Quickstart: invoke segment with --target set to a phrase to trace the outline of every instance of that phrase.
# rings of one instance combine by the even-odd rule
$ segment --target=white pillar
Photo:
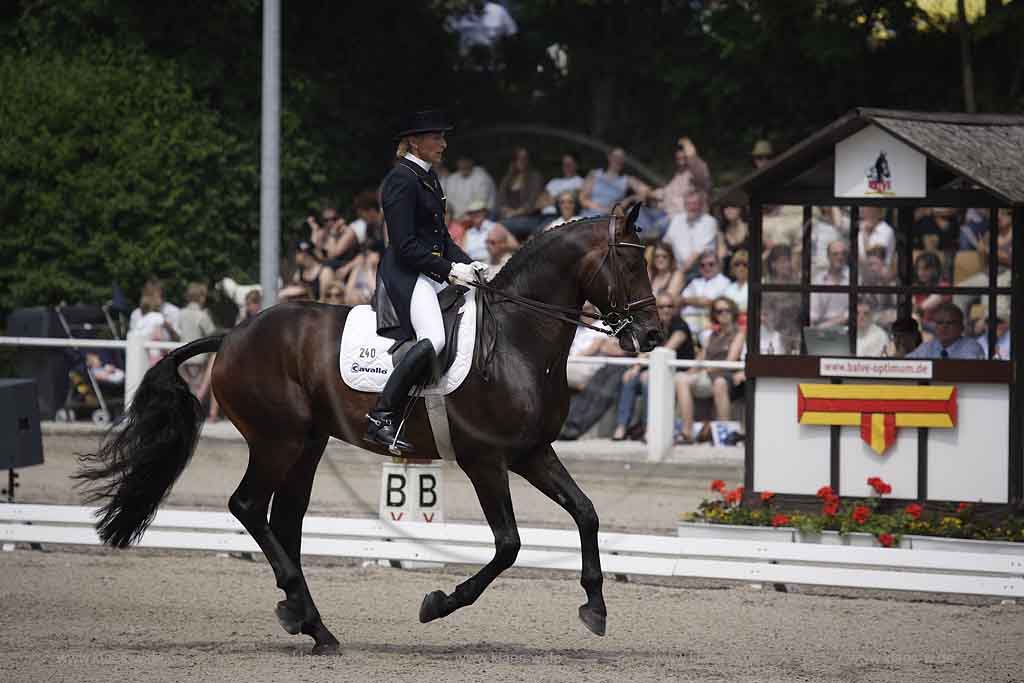
[[[280,132],[280,84],[281,10],[280,0],[264,0],[263,5],[262,79],[260,213],[260,282],[262,286],[263,308],[270,307],[277,302],[278,263],[279,255],[279,205],[280,175],[279,162]]]
[[[672,447],[675,414],[674,387],[674,369],[669,366],[669,362],[675,360],[675,351],[664,347],[657,347],[650,352],[648,369],[649,373],[647,405],[648,409],[648,417],[646,437],[647,441],[648,461],[661,461]]]
[[[144,333],[133,331],[128,334],[127,339],[125,365],[125,377],[124,410],[128,411],[133,396],[149,367],[147,351],[144,346],[147,337]]]

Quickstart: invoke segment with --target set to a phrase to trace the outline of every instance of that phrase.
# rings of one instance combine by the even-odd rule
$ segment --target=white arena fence
[[[966,552],[821,545],[779,541],[757,541],[604,533],[598,537],[603,570],[614,574],[735,580],[759,583],[797,584],[989,596],[1008,599],[1024,597],[1024,556]],[[302,553],[308,555],[421,562],[483,564],[493,558],[494,542],[490,529],[481,525],[445,523],[388,523],[375,519],[353,519],[310,516],[303,521]],[[257,544],[228,513],[165,509],[159,511],[139,547],[227,552],[260,552]],[[93,508],[55,505],[4,504],[0,506],[0,542],[97,545]],[[578,572],[581,568],[580,545],[577,531],[531,528],[522,528],[517,566]]]
[[[666,348],[655,348],[647,358],[579,357],[568,358],[569,363],[588,364],[645,365],[650,373],[647,391],[648,418],[646,438],[648,461],[661,461],[672,447],[675,418],[675,398],[673,376],[676,369],[693,367],[743,370],[743,362],[711,362],[676,360],[674,351]],[[145,335],[130,333],[127,340],[98,340],[22,337],[0,337],[0,345],[31,347],[112,348],[125,350],[125,405],[128,406],[149,365],[147,349],[173,349],[183,345],[178,342],[163,342],[148,340]]]

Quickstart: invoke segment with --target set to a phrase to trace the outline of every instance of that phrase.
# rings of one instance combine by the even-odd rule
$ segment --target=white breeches
[[[410,308],[410,318],[417,340],[429,339],[434,348],[435,353],[440,354],[445,345],[445,336],[441,312],[437,294],[446,286],[420,274],[417,278],[411,297]]]

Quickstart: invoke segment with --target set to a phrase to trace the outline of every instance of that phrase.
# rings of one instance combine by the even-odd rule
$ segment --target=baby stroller
[[[69,388],[62,408],[57,410],[54,420],[66,422],[73,421],[87,414],[95,424],[104,425],[110,423],[124,411],[124,368],[123,352],[117,349],[73,347],[67,350]],[[118,331],[106,307],[91,305],[61,306],[56,307],[55,312],[69,339],[119,339]]]

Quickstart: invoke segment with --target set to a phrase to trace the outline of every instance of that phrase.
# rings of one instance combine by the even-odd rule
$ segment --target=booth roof
[[[763,191],[769,202],[772,189],[785,187],[795,179],[818,172],[816,185],[831,188],[831,161],[836,143],[871,125],[877,126],[926,156],[930,164],[951,174],[950,179],[961,178],[985,191],[1010,206],[1024,205],[1024,116],[918,112],[867,108],[857,108],[774,159],[771,164],[752,173],[716,195],[715,204],[746,205],[752,192]]]

